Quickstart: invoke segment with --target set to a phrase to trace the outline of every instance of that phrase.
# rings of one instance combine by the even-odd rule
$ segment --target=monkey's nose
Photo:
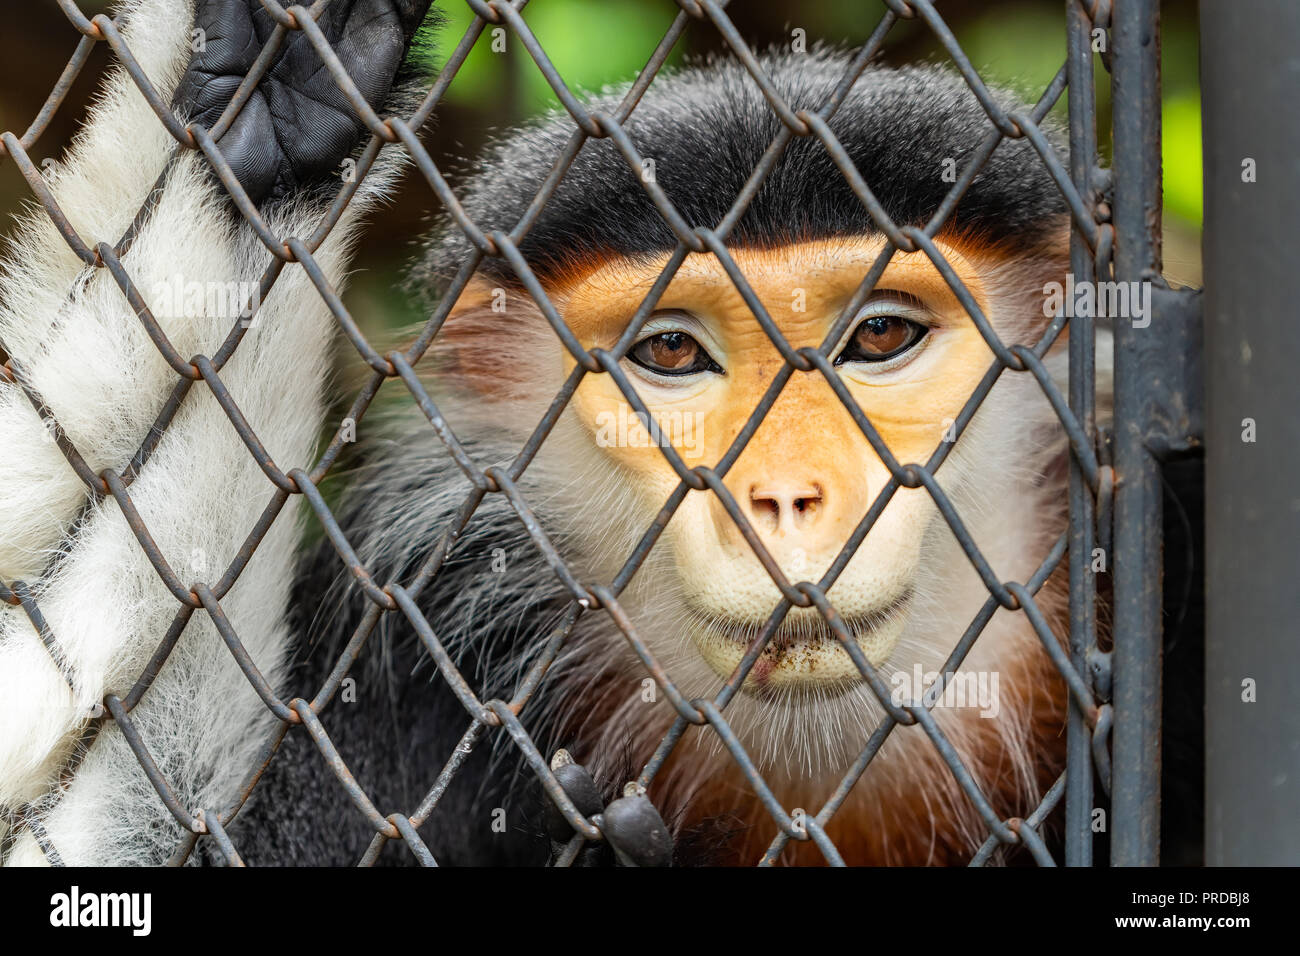
[[[796,531],[812,526],[819,518],[825,500],[821,484],[793,484],[775,483],[751,486],[749,496],[749,515],[758,530],[770,533]]]

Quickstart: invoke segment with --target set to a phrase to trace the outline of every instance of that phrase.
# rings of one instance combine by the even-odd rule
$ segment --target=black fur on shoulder
[[[470,717],[401,613],[383,614],[349,671],[350,693],[339,693],[322,714],[322,722],[351,773],[383,813],[416,809],[470,725]],[[568,596],[501,495],[483,499],[439,573],[416,601],[478,698],[510,697],[522,662],[558,621]],[[362,460],[347,477],[350,487],[337,508],[342,530],[376,581],[409,584],[452,526],[472,488],[422,421],[409,420],[368,441]],[[230,832],[251,865],[353,865],[359,860],[374,833],[301,727],[290,731]],[[451,782],[422,832],[440,865],[538,865],[550,852],[543,825],[543,798],[534,778],[518,765],[518,753],[504,733],[482,739]],[[295,640],[289,680],[293,693],[310,697],[322,686],[370,604],[327,539],[322,538],[304,554],[298,568],[291,622]],[[500,460],[508,451],[465,438],[467,451],[482,463]],[[414,857],[397,843],[384,851],[380,864],[414,864]],[[509,575],[492,570],[496,553],[509,554]],[[504,809],[505,832],[495,830],[493,810]]]
[[[964,81],[950,69],[922,66],[899,68],[870,67],[861,74],[829,125],[889,216],[900,225],[924,225],[953,186],[944,170],[962,170],[994,126]],[[713,227],[723,219],[780,128],[780,121],[743,65],[726,57],[658,76],[624,125],[641,156],[655,161],[655,178],[690,227]],[[614,143],[607,139],[589,139],[520,246],[526,261],[544,279],[592,258],[672,250],[677,241]],[[802,240],[869,234],[879,231],[822,144],[813,137],[793,139],[728,239],[730,246],[776,246]],[[1030,248],[1059,224],[1065,203],[1032,145],[1023,139],[1002,141],[947,221],[950,229],[991,242]],[[468,216],[485,232],[513,229],[535,196],[576,127],[567,113],[557,112],[498,141],[474,167],[459,192]],[[819,109],[845,74],[850,61],[848,53],[820,49],[805,54],[772,53],[759,60],[782,97],[795,109]],[[414,280],[424,290],[434,290],[454,274],[472,247],[453,223],[436,238]],[[590,98],[587,109],[613,114],[627,87],[617,87]],[[511,283],[514,271],[503,260],[485,260],[481,272]],[[994,89],[994,97],[1005,110],[1019,106],[1013,95]],[[1060,141],[1055,129],[1046,123],[1050,139]]]

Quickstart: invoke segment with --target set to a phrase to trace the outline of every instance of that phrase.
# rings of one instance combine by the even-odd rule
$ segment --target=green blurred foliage
[[[1162,40],[1162,116],[1164,192],[1166,212],[1199,229],[1202,222],[1203,194],[1198,39],[1195,29],[1166,27]]]
[[[642,67],[673,20],[678,8],[661,0],[623,0],[615,5],[601,0],[546,0],[526,7],[525,18],[540,45],[569,88],[576,92],[596,90],[607,84],[629,79]],[[521,43],[508,29],[487,25],[447,91],[447,102],[470,108],[494,101],[510,100],[515,111],[529,116],[559,105],[556,95]],[[442,40],[430,58],[430,67],[441,68],[474,18],[467,4],[445,4]],[[676,49],[674,60],[680,59],[681,51]]]
[[[1199,227],[1202,221],[1202,200],[1203,192],[1200,112],[1201,106],[1198,90],[1188,90],[1165,98],[1162,111],[1163,139],[1164,198],[1166,212]]]
[[[1065,20],[1060,10],[1037,3],[1022,3],[1009,8],[1004,5],[981,16],[957,32],[957,38],[970,61],[983,77],[1009,87],[1027,99],[1037,99],[1059,70],[1066,57]],[[1100,58],[1094,58],[1094,70],[1102,70]],[[1063,110],[1066,97],[1062,97],[1056,109]]]

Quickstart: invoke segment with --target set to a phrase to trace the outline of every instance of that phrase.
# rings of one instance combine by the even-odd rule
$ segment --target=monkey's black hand
[[[365,134],[365,127],[306,36],[295,29],[285,38],[271,67],[218,145],[250,198],[259,205],[289,196],[301,187],[335,172]],[[276,26],[258,0],[196,0],[196,44],[203,48],[194,54],[175,94],[174,104],[207,129],[215,124]],[[368,104],[377,110],[388,95],[413,38],[431,4],[431,0],[333,0],[317,23]]]

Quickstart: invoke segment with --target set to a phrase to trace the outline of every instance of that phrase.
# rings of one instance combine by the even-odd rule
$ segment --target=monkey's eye
[[[640,341],[629,351],[628,356],[633,362],[655,373],[666,376],[683,376],[705,371],[722,372],[720,368],[697,341],[686,332],[674,330],[652,335]]]
[[[914,321],[896,315],[883,314],[869,316],[860,322],[834,364],[838,365],[848,362],[882,362],[900,355],[915,346],[928,331],[926,327]]]

